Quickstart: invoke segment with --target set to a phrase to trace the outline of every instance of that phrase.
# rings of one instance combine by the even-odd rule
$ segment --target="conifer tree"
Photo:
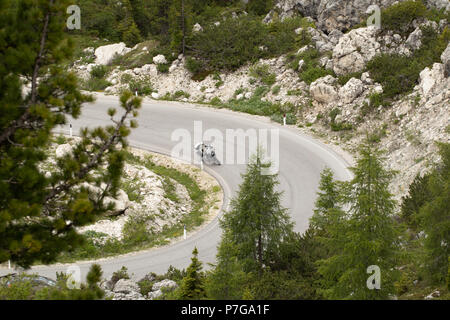
[[[202,271],[202,264],[198,258],[198,251],[196,247],[193,252],[193,256],[191,259],[191,263],[186,272],[187,272],[186,277],[183,278],[179,291],[179,299],[184,300],[198,300],[206,297],[205,289],[204,284],[204,274]]]
[[[395,203],[388,189],[393,174],[383,168],[383,161],[381,153],[369,142],[365,142],[360,148],[360,155],[356,167],[352,168],[354,179],[344,185],[344,207],[347,206],[349,211],[346,216],[336,221],[329,231],[329,239],[328,244],[335,252],[330,258],[320,261],[319,273],[323,276],[326,287],[325,296],[334,299],[387,299],[393,292],[396,273],[394,269],[398,250],[398,236],[393,215]],[[381,289],[368,289],[367,281],[370,275],[367,268],[374,265],[378,266],[381,271]]]
[[[314,216],[310,220],[311,227],[315,232],[317,234],[322,235],[326,234],[328,229],[337,221],[334,220],[343,214],[341,207],[342,198],[338,182],[334,180],[334,175],[330,168],[326,168],[321,174],[321,180],[320,178],[318,197],[315,204]]]
[[[281,202],[282,193],[275,190],[278,184],[277,175],[265,175],[263,169],[270,167],[270,163],[262,163],[262,151],[258,150],[248,164],[246,173],[242,175],[243,181],[237,195],[231,202],[231,210],[225,214],[221,223],[223,229],[232,242],[237,246],[237,258],[243,263],[245,272],[262,271],[264,266],[270,263],[269,259],[276,257],[280,243],[293,231],[293,227],[286,209],[282,207]]]
[[[217,300],[239,300],[244,296],[249,276],[243,270],[242,263],[237,258],[237,247],[224,235],[218,249],[217,260],[217,264],[212,271],[208,274],[206,286],[208,298]]]
[[[184,54],[186,46],[186,39],[192,29],[192,10],[193,5],[190,0],[173,0],[169,10],[169,25],[171,37],[171,45],[172,49],[176,50]]]
[[[433,281],[440,283],[445,283],[447,274],[449,269],[448,260],[450,256],[450,212],[449,208],[450,198],[450,144],[445,144],[441,143],[439,146],[439,151],[442,161],[438,164],[429,177],[428,188],[431,195],[430,200],[426,202],[420,210],[420,221],[422,221],[422,227],[426,234],[425,243],[425,248],[426,258],[425,265]]]
[[[37,260],[43,263],[53,263],[61,251],[72,250],[81,244],[83,238],[76,232],[76,228],[92,223],[105,212],[113,209],[113,205],[105,205],[102,200],[106,197],[114,197],[118,190],[125,155],[123,150],[127,145],[126,138],[136,124],[135,120],[128,121],[131,116],[136,117],[141,101],[128,92],[121,97],[120,102],[124,112],[119,118],[115,117],[116,109],[110,109],[108,113],[113,125],[103,128],[81,130],[81,140],[73,147],[72,152],[56,160],[56,169],[48,174],[40,168],[48,156],[48,149],[52,140],[52,129],[67,124],[66,116],[79,117],[82,104],[94,99],[80,92],[77,78],[62,67],[62,62],[69,58],[74,46],[66,37],[65,30],[69,1],[0,1],[0,83],[0,263],[10,260],[19,266],[28,267]],[[87,186],[97,186],[97,191]]]

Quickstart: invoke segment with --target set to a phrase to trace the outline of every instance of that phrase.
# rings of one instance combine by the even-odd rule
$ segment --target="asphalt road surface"
[[[226,136],[226,130],[249,129],[279,129],[279,189],[284,191],[282,203],[289,211],[295,226],[295,230],[301,232],[307,229],[309,219],[312,215],[321,171],[328,166],[333,170],[337,179],[348,180],[351,176],[346,161],[325,145],[308,136],[301,134],[295,128],[283,127],[266,119],[229,111],[176,103],[144,100],[138,120],[140,127],[134,130],[129,138],[130,146],[170,155],[173,149],[181,141],[172,141],[172,134],[184,128],[192,134],[192,148],[198,142],[194,136],[194,121],[201,121],[204,134],[209,129],[217,129]],[[149,272],[165,273],[170,265],[180,268],[185,268],[189,265],[192,252],[195,246],[199,249],[199,259],[205,264],[214,263],[217,248],[221,235],[219,224],[219,216],[199,231],[188,235],[187,239],[164,247],[97,261],[102,267],[106,278],[125,265],[136,281]],[[93,127],[111,124],[110,120],[106,113],[108,108],[118,106],[118,97],[98,95],[96,103],[84,106],[82,117],[72,122],[74,135],[82,127]],[[205,169],[219,181],[224,190],[224,211],[228,208],[230,198],[234,196],[241,182],[241,175],[245,170],[245,164],[225,164],[221,166],[206,166]],[[28,271],[55,279],[56,272],[67,271],[68,265],[53,265],[51,266],[37,266]],[[248,143],[236,140],[225,142],[223,150],[218,150],[219,158],[234,148],[236,155],[239,147],[247,150],[246,158],[248,158]],[[85,279],[86,274],[93,261],[73,264],[81,269],[81,279]],[[0,276],[9,273],[14,270],[0,269]],[[68,133],[70,129],[66,127],[59,130]]]

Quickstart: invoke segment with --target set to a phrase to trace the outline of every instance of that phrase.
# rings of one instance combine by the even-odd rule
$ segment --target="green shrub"
[[[370,107],[374,109],[384,105],[386,104],[383,93],[373,93],[369,95]]]
[[[216,70],[235,70],[248,62],[254,62],[263,56],[263,52],[258,48],[263,44],[267,34],[266,28],[261,22],[259,18],[255,18],[250,16],[241,16],[235,19],[227,19],[221,22],[221,26],[216,26],[212,24],[204,28],[203,32],[196,33],[188,40],[192,49],[190,53],[198,60],[204,62],[205,69]]]
[[[131,278],[130,277],[128,273],[128,269],[124,266],[122,266],[121,269],[113,273],[112,277],[111,278],[111,282],[115,284],[116,283],[120,280],[123,279],[127,280]]]
[[[154,283],[148,280],[142,280],[137,283],[140,289],[140,293],[144,296],[148,295],[152,290],[153,286]]]
[[[297,123],[297,119],[295,115],[291,113],[286,113],[286,124],[289,125],[294,125]],[[278,113],[271,116],[271,120],[278,123],[283,124],[284,120],[284,114],[283,114]]]
[[[128,82],[129,88],[130,91],[134,93],[137,89],[139,95],[147,96],[152,94],[155,91],[149,79],[147,78],[145,79],[133,79]]]
[[[203,64],[198,60],[191,57],[188,57],[186,60],[186,67],[193,75],[197,74],[203,70]]]
[[[101,91],[111,85],[112,84],[105,79],[101,79],[93,77],[92,77],[84,83],[83,82],[82,87],[84,90],[91,91]]]
[[[220,70],[233,71],[248,63],[254,63],[261,58],[276,56],[289,52],[295,49],[298,44],[298,36],[293,30],[306,24],[304,19],[298,18],[290,18],[283,21],[276,21],[268,25],[262,23],[261,18],[250,15],[242,15],[237,18],[229,18],[222,21],[220,27],[210,23],[205,27],[203,32],[195,33],[188,39],[189,49],[188,54],[192,60],[187,60],[189,70],[194,74],[200,72],[200,70]],[[195,57],[197,63],[192,61]],[[202,62],[200,65],[198,61]]]
[[[179,90],[177,91],[171,95],[171,100],[177,100],[181,98],[182,97],[186,98],[190,98],[190,94],[186,92],[183,91],[183,90]]]
[[[276,85],[278,86],[274,86],[272,89],[272,94],[274,95],[278,95],[280,93],[281,87],[280,85]]]
[[[429,14],[429,13],[425,5],[420,1],[405,1],[394,5],[382,11],[382,28],[386,30],[392,30],[405,36],[412,32],[414,29],[412,22],[417,19],[422,18],[426,18]]]
[[[273,0],[250,0],[247,2],[246,9],[247,11],[253,14],[260,16],[267,14],[272,8],[273,4]]]
[[[215,98],[211,99],[210,104],[216,106],[220,106],[222,103],[221,99],[217,97],[213,97]]]
[[[169,72],[169,64],[158,64],[157,67],[158,72],[162,73],[164,74]]]
[[[373,80],[383,85],[384,93],[384,98],[391,99],[400,94],[411,92],[418,81],[420,72],[427,67],[431,67],[434,62],[440,62],[440,56],[445,49],[450,39],[450,32],[447,27],[441,35],[437,33],[430,27],[422,28],[423,34],[422,40],[423,44],[420,49],[415,51],[413,55],[409,57],[397,54],[381,54],[372,59],[366,66],[369,71]]]
[[[269,66],[266,64],[260,64],[250,68],[249,72],[250,76],[255,78],[259,80],[264,84],[270,86],[272,86],[276,81],[276,75],[270,72]]]
[[[103,79],[106,75],[108,71],[108,70],[107,66],[101,65],[97,65],[93,67],[90,73],[91,77],[99,79]]]
[[[299,66],[299,63],[302,59],[304,62],[300,74],[300,78],[308,84],[310,84],[320,78],[329,75],[335,75],[333,71],[327,70],[319,65],[319,61],[320,55],[317,49],[311,48],[291,59],[290,67],[295,70],[297,70]]]

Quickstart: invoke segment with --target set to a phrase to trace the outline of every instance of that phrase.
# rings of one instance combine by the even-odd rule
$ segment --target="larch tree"
[[[202,264],[198,257],[198,251],[196,247],[192,254],[191,263],[186,271],[186,276],[182,280],[179,290],[178,298],[181,300],[198,300],[206,297],[205,284],[205,277],[202,271]]]
[[[286,209],[282,207],[281,202],[282,193],[277,191],[276,188],[279,183],[277,175],[266,175],[264,170],[270,167],[271,163],[263,163],[262,156],[262,151],[259,149],[249,162],[246,173],[242,175],[243,180],[238,193],[235,198],[231,200],[231,210],[225,214],[221,223],[222,228],[229,238],[237,247],[237,258],[243,263],[245,272],[261,272],[265,265],[271,264],[269,260],[277,256],[278,249],[282,241],[293,232],[293,227]]]
[[[360,154],[356,167],[352,168],[354,178],[349,182],[344,184],[344,207],[348,210],[345,216],[340,216],[328,231],[328,247],[335,252],[332,256],[319,262],[319,272],[324,279],[325,289],[324,295],[328,298],[335,299],[387,299],[394,291],[394,284],[397,273],[395,269],[399,245],[399,239],[395,221],[393,218],[395,203],[388,189],[393,173],[384,169],[382,154],[369,142],[365,142],[360,147]],[[368,284],[371,274],[371,266],[378,266],[381,277],[380,289]]]
[[[82,129],[80,139],[70,153],[56,160],[56,169],[46,173],[41,167],[48,158],[48,150],[52,142],[52,129],[67,124],[67,116],[80,117],[82,103],[93,101],[92,97],[84,94],[79,90],[77,76],[65,70],[61,63],[71,56],[73,46],[65,31],[67,15],[66,10],[71,3],[67,1],[24,0],[16,1],[0,1],[0,263],[10,260],[18,265],[26,268],[38,261],[44,264],[54,262],[60,252],[72,250],[82,243],[82,237],[76,232],[76,228],[92,223],[105,212],[113,209],[113,205],[105,205],[103,199],[116,196],[124,163],[124,149],[127,145],[126,138],[136,123],[131,117],[135,117],[142,101],[128,92],[122,95],[120,101],[124,113],[116,118],[116,109],[112,108],[107,112],[113,123],[105,128]]]

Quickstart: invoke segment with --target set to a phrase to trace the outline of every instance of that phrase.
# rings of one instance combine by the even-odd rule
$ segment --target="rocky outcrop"
[[[175,290],[179,287],[176,282],[168,279],[166,279],[156,282],[157,275],[152,273],[147,275],[139,281],[137,282],[130,279],[120,279],[114,283],[112,277],[109,281],[103,280],[100,285],[100,288],[104,290],[107,299],[118,300],[153,300],[161,298],[166,294]],[[146,293],[144,291],[145,297],[139,285],[142,281],[153,283],[150,292]]]
[[[431,69],[429,68],[424,69],[420,74],[420,82],[419,86],[421,90],[424,97],[428,97],[433,94],[437,87],[444,81],[445,75],[445,69],[443,64],[435,63]]]
[[[333,52],[333,64],[334,72],[338,75],[342,75],[362,71],[368,61],[369,61],[379,53],[381,46],[376,37],[378,30],[376,27],[367,27],[353,30],[341,37]]]
[[[167,61],[164,55],[161,54],[156,56],[153,59],[153,63],[156,64],[167,64]]]
[[[450,76],[450,44],[449,44],[444,52],[442,53],[441,58],[442,61],[445,67],[445,76],[448,77]]]
[[[298,14],[311,17],[318,21],[317,26],[322,30],[328,33],[336,29],[343,31],[349,30],[352,27],[362,22],[362,19],[368,15],[366,12],[371,5],[378,5],[383,8],[389,6],[398,1],[394,0],[350,0],[346,1],[326,0],[279,0],[273,9],[264,20],[267,22],[271,21],[276,12],[282,19]]]
[[[335,86],[336,79],[330,75],[325,77],[324,77],[317,80],[310,85],[310,93],[313,99],[321,103],[327,104],[337,100],[339,96]]]
[[[55,153],[56,158],[62,158],[67,155],[71,153],[72,151],[72,146],[69,144],[61,144],[56,148]]]
[[[131,51],[132,49],[126,47],[125,43],[121,42],[121,43],[114,44],[98,47],[95,51],[95,58],[96,56],[95,64],[100,65],[106,65],[108,64],[117,56],[123,55]]]
[[[364,89],[364,85],[362,81],[358,79],[354,78],[351,78],[339,91],[339,97],[342,103],[347,104],[351,103],[363,93]]]

